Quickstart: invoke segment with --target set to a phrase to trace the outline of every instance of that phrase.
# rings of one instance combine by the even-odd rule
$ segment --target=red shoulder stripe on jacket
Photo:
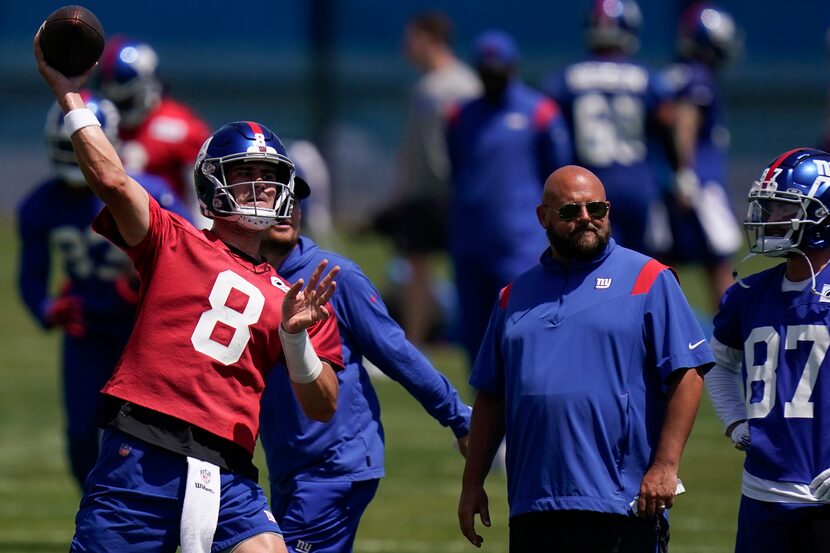
[[[508,305],[509,298],[512,288],[512,282],[506,286],[500,291],[499,300],[499,307],[502,309],[506,309]]]
[[[651,258],[642,268],[638,275],[631,292],[631,295],[636,295],[648,293],[659,273],[666,269],[673,270],[669,267]]]

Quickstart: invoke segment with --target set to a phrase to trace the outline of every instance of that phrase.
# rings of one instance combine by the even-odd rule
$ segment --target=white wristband
[[[73,109],[64,115],[64,126],[67,132],[70,137],[76,132],[81,129],[88,126],[100,126],[100,123],[90,109],[86,108]]]
[[[310,341],[308,333],[305,329],[296,334],[288,333],[280,323],[279,331],[289,375],[292,381],[303,384],[313,382],[319,376],[323,369],[322,362],[317,355]]]

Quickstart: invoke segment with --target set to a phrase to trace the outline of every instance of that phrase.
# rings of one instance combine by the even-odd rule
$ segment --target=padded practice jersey
[[[830,359],[827,355],[830,339],[830,274],[825,270],[816,275],[817,289],[821,296],[812,293],[809,283],[803,291],[782,292],[786,263],[743,279],[748,288],[735,284],[725,293],[714,321],[714,337],[723,344],[743,352],[742,373],[751,444],[746,452],[744,493],[760,500],[785,501],[788,493],[794,501],[813,500],[807,486],[818,474],[830,467]],[[774,487],[780,491],[778,499],[748,492],[748,477],[759,491],[763,483],[752,478],[768,481],[766,488]]]
[[[601,257],[589,262],[570,260],[566,268],[545,252],[540,264],[518,277],[501,292],[469,381],[477,390],[504,396],[507,451],[508,497],[511,516],[539,510],[581,510],[627,514],[654,453],[663,424],[666,404],[665,384],[674,371],[694,367],[710,367],[714,361],[705,337],[672,272],[654,260],[617,245],[612,239]]]
[[[171,185],[180,198],[188,198],[193,185],[190,180],[197,155],[202,145],[211,133],[209,127],[187,107],[169,98],[163,98],[158,107],[136,128],[119,128],[119,134],[122,141],[121,155],[127,170],[145,172],[164,177]]]
[[[164,211],[151,198],[149,231],[142,242],[134,247],[126,247],[107,208],[95,220],[94,228],[124,249],[133,261],[142,281],[135,329],[112,378],[103,389],[105,393],[177,418],[231,441],[253,452],[258,430],[259,402],[265,375],[283,355],[278,330],[281,319],[281,302],[288,287],[267,263],[255,264],[234,252],[211,232],[198,230],[180,217]],[[332,316],[308,329],[318,356],[338,367],[343,366],[336,317]]]

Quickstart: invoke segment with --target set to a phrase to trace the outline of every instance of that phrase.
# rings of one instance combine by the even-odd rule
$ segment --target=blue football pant
[[[99,418],[102,401],[100,391],[110,377],[126,343],[128,335],[121,337],[91,335],[81,338],[65,335],[63,340],[62,355],[63,400],[66,418],[65,434],[70,465],[73,476],[81,487],[97,459],[99,447]]]
[[[84,493],[76,519],[76,530],[70,552],[175,553],[180,541],[180,524],[187,473],[186,457],[150,444],[112,428],[104,430],[99,459],[86,481]],[[251,537],[266,532],[281,534],[280,529],[269,510],[264,492],[254,481],[246,477],[228,473],[223,470],[221,474],[221,494],[219,516],[211,553],[223,552]]]
[[[830,505],[763,502],[742,496],[738,519],[738,526],[735,549],[736,553],[813,553],[827,550],[830,545]]]
[[[377,491],[380,479],[359,481],[340,481],[336,480],[318,481],[287,480],[279,486],[272,486],[271,501],[273,512],[283,533],[289,553],[349,553],[353,551],[353,546],[360,518]]]

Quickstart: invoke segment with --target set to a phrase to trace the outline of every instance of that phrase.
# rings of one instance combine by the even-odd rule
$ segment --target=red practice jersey
[[[136,247],[126,246],[108,209],[104,209],[94,223],[94,229],[126,251],[140,275],[141,286],[137,317],[133,333],[111,378],[102,392],[185,421],[253,451],[258,432],[259,406],[265,375],[283,355],[278,330],[281,320],[281,305],[287,285],[267,263],[256,264],[232,251],[209,230],[199,231],[184,219],[161,208],[155,200],[150,197],[150,226],[146,238]],[[333,310],[329,309],[331,316],[309,328],[311,340],[320,358],[337,367],[342,367],[340,338]]]
[[[187,107],[169,98],[164,98],[156,109],[136,128],[120,128],[120,137],[123,142],[121,156],[128,171],[136,173],[148,173],[165,178],[180,198],[191,197],[191,176],[197,155],[203,143],[210,135],[210,128]]]

